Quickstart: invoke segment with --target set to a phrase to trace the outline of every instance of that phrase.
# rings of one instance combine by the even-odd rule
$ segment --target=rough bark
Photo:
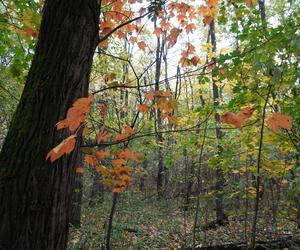
[[[18,106],[2,149],[0,156],[0,249],[28,249],[32,250],[49,249],[66,249],[71,200],[72,185],[74,177],[74,167],[78,146],[71,155],[64,156],[52,164],[45,160],[46,153],[68,135],[67,131],[57,132],[54,125],[59,121],[64,118],[68,109],[77,98],[87,95],[89,77],[94,51],[98,41],[99,6],[96,0],[47,0],[44,6],[42,22],[35,54],[20,102]],[[81,141],[80,136],[77,137],[79,143]]]

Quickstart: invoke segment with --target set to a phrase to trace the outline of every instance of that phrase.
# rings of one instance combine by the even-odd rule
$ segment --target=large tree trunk
[[[63,157],[52,164],[45,160],[46,153],[69,134],[65,131],[57,133],[54,125],[60,120],[64,118],[68,109],[77,98],[87,95],[89,77],[94,51],[98,41],[99,6],[96,0],[48,0],[45,4],[39,38],[35,54],[22,96],[13,119],[0,155],[0,249],[28,249],[32,250],[51,249],[66,249],[70,210],[72,185],[74,177],[74,166],[76,162],[77,146],[72,155]],[[79,136],[77,141],[81,141]]]

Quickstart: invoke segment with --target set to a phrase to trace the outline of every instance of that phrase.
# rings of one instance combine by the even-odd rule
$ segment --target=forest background
[[[0,109],[0,202],[0,249],[162,249],[178,248],[189,249],[208,249],[213,246],[254,248],[261,245],[274,249],[299,245],[300,215],[300,114],[299,57],[300,53],[299,12],[300,2],[296,0],[162,1],[123,0],[117,1],[48,1],[0,0]]]

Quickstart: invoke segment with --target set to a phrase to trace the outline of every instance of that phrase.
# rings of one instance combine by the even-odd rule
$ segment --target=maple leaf
[[[116,142],[117,141],[121,141],[125,139],[126,137],[127,139],[127,135],[126,134],[118,133],[117,133],[115,137]]]
[[[201,59],[199,57],[195,56],[194,55],[191,59],[192,64],[195,66],[198,64],[201,64]]]
[[[92,155],[85,155],[84,160],[85,162],[89,164],[89,165],[94,167],[94,166],[98,165],[98,161],[96,157]]]
[[[130,37],[130,39],[129,39],[132,44],[138,43],[137,42],[137,37],[132,37],[134,36]]]
[[[199,9],[200,13],[204,16],[205,15],[207,15],[208,11],[208,7],[204,5],[201,5]]]
[[[53,162],[62,156],[62,155],[71,153],[73,150],[75,146],[76,142],[76,135],[72,135],[67,138],[63,140],[60,144],[55,147],[47,154],[46,159],[46,161],[49,157],[52,163]]]
[[[142,104],[138,105],[138,111],[144,113],[148,111],[149,110],[149,106],[145,104]]]
[[[226,123],[232,125],[237,128],[239,128],[241,129],[243,125],[246,121],[249,117],[250,118],[254,111],[256,106],[252,106],[254,107],[246,107],[237,113],[229,112],[225,113],[220,119],[221,124],[222,123]]]
[[[121,158],[127,160],[129,157],[130,159],[133,154],[132,151],[128,148],[126,148],[119,154],[119,158]]]
[[[161,22],[161,24],[160,24],[162,29],[165,30],[169,30],[173,27],[172,26],[170,23],[166,22]]]
[[[209,25],[211,25],[209,24],[213,21],[213,17],[211,16],[205,16],[203,19],[203,23]]]
[[[191,24],[186,25],[185,29],[187,33],[191,33],[198,27],[193,23],[189,23]]]
[[[207,4],[211,7],[212,7],[216,8],[218,3],[218,0],[207,0]]]
[[[278,132],[281,128],[286,129],[291,129],[292,127],[292,118],[291,116],[279,113],[274,113],[272,117],[266,121],[266,124],[269,125],[274,132]]]
[[[89,111],[90,110],[90,106],[94,100],[93,94],[88,97],[84,98],[80,98],[75,101],[70,109],[68,110],[67,114],[66,119],[65,119],[61,121],[56,124],[57,130],[59,130],[65,128],[69,128],[70,131],[73,132],[85,121],[86,115]]]
[[[125,187],[114,187],[113,190],[114,193],[119,193],[125,189]]]
[[[242,122],[236,114],[232,112],[228,112],[226,113],[220,118],[220,122],[223,123],[231,124],[232,125],[237,128],[242,128]]]
[[[84,127],[82,134],[84,136],[89,132],[89,128],[88,127]]]
[[[129,134],[127,135],[132,135],[134,133],[134,129],[132,127],[126,126],[124,129],[125,133]]]
[[[161,93],[161,95],[165,97],[172,97],[172,92],[168,90]]]
[[[181,30],[177,28],[173,28],[170,30],[170,34],[169,34],[166,39],[168,42],[168,46],[169,48],[173,47],[176,44],[179,34],[180,36]]]
[[[98,150],[100,151],[96,151],[95,154],[95,155],[98,160],[102,160],[110,156],[110,152],[108,151],[102,150]]]
[[[162,28],[157,28],[159,27],[155,28],[154,32],[152,33],[154,34],[158,37],[162,35],[163,35],[164,32],[163,32]]]
[[[143,41],[141,41],[137,43],[139,48],[143,50],[145,50],[145,49],[147,46],[145,42]]]
[[[125,160],[123,159],[114,159],[116,160],[112,160],[112,162],[111,162],[114,167],[118,167],[122,166],[125,162]]]
[[[82,167],[76,167],[75,172],[79,174],[83,174],[84,172],[84,168]]]
[[[144,157],[144,155],[142,153],[138,152],[135,153],[131,155],[131,160],[132,160],[138,163],[143,161]]]
[[[150,91],[145,94],[145,98],[148,100],[153,100],[155,96],[153,91]]]

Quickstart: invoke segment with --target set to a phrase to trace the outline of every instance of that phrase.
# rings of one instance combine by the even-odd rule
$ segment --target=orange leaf
[[[119,155],[119,158],[125,159],[126,160],[132,156],[132,152],[129,148],[125,148]]]
[[[185,29],[187,33],[191,33],[198,27],[193,23],[189,23],[191,24],[186,25]]]
[[[148,100],[153,100],[155,95],[154,96],[154,92],[152,91],[150,91],[145,94],[145,98]]]
[[[94,97],[95,96],[91,95],[90,96],[82,98],[77,99],[74,103],[73,106],[76,107],[81,107],[86,108],[90,106],[93,102],[94,101]]]
[[[279,113],[275,113],[271,118],[266,121],[267,125],[269,125],[274,132],[278,132],[281,128],[286,129],[291,129],[292,127],[292,118],[291,116]]]
[[[154,32],[152,33],[154,34],[158,37],[162,35],[163,35],[163,31],[162,28],[157,28],[159,27],[155,28]]]
[[[70,131],[73,132],[85,121],[86,115],[89,111],[90,110],[90,106],[92,103],[94,99],[93,95],[88,96],[90,97],[81,98],[77,99],[73,104],[71,108],[68,110],[66,119],[65,119],[61,121],[56,124],[58,130],[65,128],[69,128]]]
[[[203,15],[203,16],[207,14],[208,12],[208,7],[204,5],[201,5],[199,10],[200,10],[201,15]]]
[[[140,162],[142,162],[144,158],[144,155],[142,153],[138,152],[137,152],[135,153],[131,156],[131,158],[132,160],[139,163]]]
[[[89,132],[89,128],[88,127],[84,127],[82,134],[84,136]]]
[[[92,155],[85,155],[84,159],[86,163],[90,164],[89,165],[94,167],[95,166],[98,164],[98,161],[96,157]]]
[[[110,152],[108,151],[102,150],[97,151],[95,152],[95,156],[96,156],[98,160],[102,160],[110,156]]]
[[[137,43],[137,37],[132,37],[134,36],[130,37],[130,39],[129,39],[132,44]]]
[[[242,128],[242,123],[238,116],[234,113],[230,112],[228,112],[222,116],[220,120],[221,123],[225,123],[230,124],[237,128]]]
[[[139,111],[143,113],[147,112],[149,110],[149,106],[145,104],[141,104],[139,105],[138,106],[138,111]]]
[[[172,97],[172,92],[168,90],[164,92],[162,92],[162,96],[167,97]]]
[[[123,140],[128,136],[126,135],[121,133],[117,133],[115,137],[116,142],[117,141],[121,141]]]
[[[124,188],[120,187],[115,187],[114,189],[113,187],[113,192],[116,193],[118,193],[124,190]]]
[[[46,159],[46,161],[49,157],[52,163],[53,162],[59,158],[64,154],[68,154],[72,152],[75,146],[76,142],[76,135],[72,135],[62,141],[61,143],[54,148],[47,154]]]
[[[75,172],[79,174],[83,174],[84,172],[84,168],[82,167],[77,167],[75,170]]]
[[[246,107],[237,113],[228,112],[221,117],[220,122],[230,124],[237,128],[242,128],[242,126],[249,117],[251,117],[252,114],[255,109],[256,106],[252,106],[254,107]]]
[[[218,1],[219,0],[207,0],[207,2],[210,7],[215,7],[213,8],[217,7]]]
[[[219,69],[219,73],[223,75],[224,73],[225,75],[225,69]]]
[[[209,25],[211,25],[209,24],[213,21],[213,17],[211,16],[205,16],[203,19],[203,23]]]
[[[111,162],[114,167],[118,167],[122,166],[125,162],[125,160],[123,159],[114,159],[116,160],[112,160],[112,162]]]
[[[145,42],[143,41],[141,41],[137,43],[139,48],[143,50],[145,50],[145,49],[147,46]]]
[[[124,128],[124,130],[128,135],[132,135],[134,131],[135,130],[131,127],[127,126]]]

